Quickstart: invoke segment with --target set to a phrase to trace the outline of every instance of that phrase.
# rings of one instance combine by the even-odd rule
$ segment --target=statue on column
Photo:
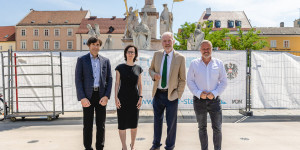
[[[133,11],[133,7],[130,7],[129,9],[128,16],[126,16],[127,18],[127,24],[125,28],[124,38],[132,38],[132,33],[135,31],[133,31],[138,24],[138,18]],[[126,12],[125,15],[127,15]]]
[[[151,32],[148,26],[147,25],[147,21],[148,15],[147,17],[147,12],[144,12],[143,17],[139,25],[134,29],[133,36],[133,42],[135,46],[137,46],[138,49],[150,49],[151,39]]]
[[[145,0],[145,5],[153,5],[153,0]]]
[[[95,24],[95,28],[94,28],[89,24],[87,24],[87,28],[89,29],[88,35],[90,36],[88,37],[94,37],[99,38],[100,36],[100,29],[98,24]]]
[[[113,49],[113,40],[111,35],[108,35],[108,37],[105,42],[103,49]]]
[[[169,12],[167,5],[168,4],[163,4],[164,8],[164,9],[161,14],[160,19],[160,35],[161,35],[165,32],[172,32],[173,16],[171,12]]]
[[[195,43],[195,48],[192,50],[200,50],[201,42],[204,40],[205,34],[203,31],[202,33],[201,26],[200,22],[197,26],[197,27],[194,32],[194,37],[195,41],[194,39]]]

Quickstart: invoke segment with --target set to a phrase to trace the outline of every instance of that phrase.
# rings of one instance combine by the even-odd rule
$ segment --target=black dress
[[[118,123],[118,129],[123,130],[130,128],[132,129],[137,127],[139,114],[139,110],[136,105],[139,99],[139,94],[137,86],[138,82],[139,75],[143,72],[142,68],[138,65],[130,66],[126,64],[121,64],[117,66],[115,70],[118,70],[120,74],[120,86],[118,94],[118,98],[119,98],[121,104],[121,108],[117,109]]]

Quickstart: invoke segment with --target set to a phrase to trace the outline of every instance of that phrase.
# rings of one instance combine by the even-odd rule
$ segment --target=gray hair
[[[165,32],[161,35],[161,39],[162,38],[167,35],[171,36],[172,38],[173,39],[174,39],[173,34],[172,32]]]
[[[208,43],[211,47],[212,49],[213,47],[213,46],[211,42],[212,41],[207,40],[203,40],[200,45],[201,47],[203,43]]]

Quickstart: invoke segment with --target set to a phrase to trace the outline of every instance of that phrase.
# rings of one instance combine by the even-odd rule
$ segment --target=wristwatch
[[[143,98],[143,96],[139,96],[139,98]]]

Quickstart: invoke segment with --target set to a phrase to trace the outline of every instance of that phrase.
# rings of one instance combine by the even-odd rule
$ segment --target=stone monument
[[[168,4],[163,4],[164,9],[161,14],[160,17],[160,36],[165,32],[172,32],[173,16],[171,12],[169,12],[167,5]]]
[[[138,24],[138,18],[133,11],[133,9],[131,6],[129,9],[128,16],[126,16],[127,20],[126,28],[125,29],[124,38],[132,38],[132,34],[134,29]],[[126,12],[125,15],[127,15]]]
[[[193,50],[200,50],[201,43],[204,39],[205,35],[203,31],[202,33],[201,26],[200,22],[197,26],[197,27],[194,32],[195,46]]]
[[[107,38],[103,47],[103,49],[113,49],[113,40],[111,35],[108,35],[108,38]]]
[[[144,49],[142,50],[149,49],[150,49],[151,39],[151,32],[146,23],[146,22],[148,18],[147,13],[144,13],[143,17],[140,24],[134,29],[133,36],[133,42],[135,46],[139,49]]]
[[[194,34],[192,33],[191,32],[190,36],[187,41],[187,50],[194,50],[195,48]]]
[[[88,35],[90,36],[88,37],[97,37],[95,38],[100,37],[100,29],[98,24],[93,25],[96,27],[94,28],[89,24],[87,24],[87,28],[89,29]]]
[[[154,5],[154,0],[145,0],[145,4],[144,6],[139,13],[139,17],[140,16],[144,16],[144,12],[148,16],[146,20],[142,21],[144,23],[140,24],[140,29],[134,31],[140,33],[142,40],[142,38],[146,39],[145,41],[151,40],[149,41],[150,43],[145,44],[147,45],[147,49],[156,50],[162,49],[161,39],[157,39],[157,19],[159,18],[159,14],[160,13],[156,12],[156,9]],[[133,43],[138,41],[134,41],[132,37],[128,36],[123,36],[125,37],[121,40],[124,44],[124,49],[127,45],[131,44],[135,44]],[[146,37],[145,34],[141,34],[142,33],[147,33],[138,31],[142,28],[144,28],[147,26],[150,32]],[[142,31],[147,31],[143,29],[142,29]],[[138,39],[137,37],[135,40]],[[142,46],[143,47],[146,45]],[[142,18],[144,17],[140,17]]]

